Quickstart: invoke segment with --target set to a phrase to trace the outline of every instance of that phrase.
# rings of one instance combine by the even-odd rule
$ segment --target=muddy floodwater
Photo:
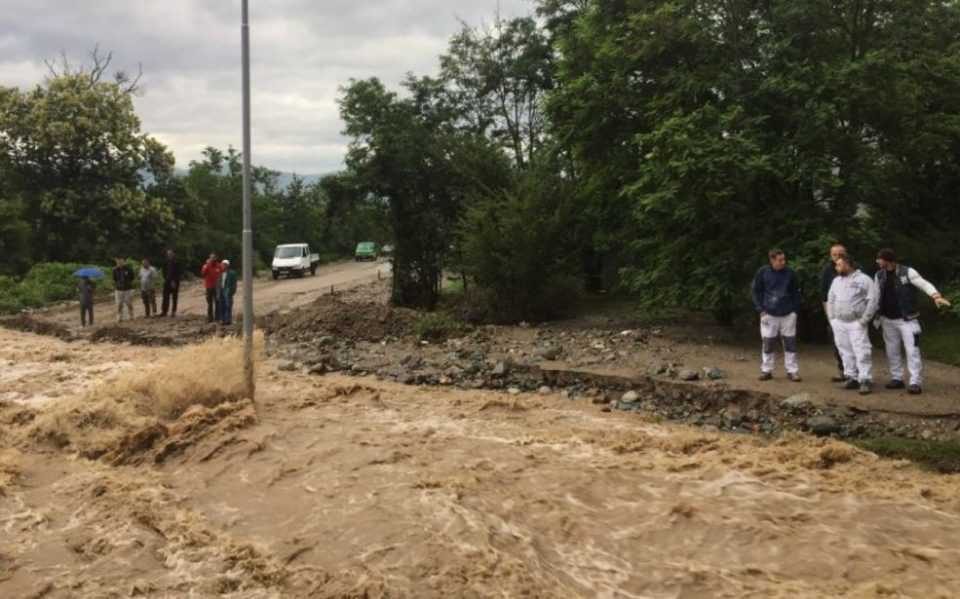
[[[182,349],[73,344],[24,333],[0,331],[0,580],[0,597],[514,597],[703,598],[726,597],[960,597],[960,477],[934,475],[907,463],[886,461],[842,443],[798,434],[777,439],[704,432],[617,412],[603,413],[588,403],[559,396],[413,387],[337,375],[322,377],[278,371],[270,361],[260,364],[258,409],[241,400],[195,406],[163,420],[130,410],[138,425],[116,421],[124,411],[56,408],[140,369],[161,368]],[[95,443],[98,427],[119,432]]]

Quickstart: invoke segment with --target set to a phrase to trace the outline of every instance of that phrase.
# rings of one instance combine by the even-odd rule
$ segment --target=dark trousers
[[[162,308],[161,314],[165,317],[168,313],[175,317],[177,310],[179,285],[171,283],[165,282],[163,287]]]
[[[213,322],[219,317],[218,292],[216,288],[207,288],[206,291],[207,313],[208,322]]]
[[[93,327],[94,321],[93,304],[85,305],[81,304],[81,322],[84,327],[89,325]]]
[[[155,293],[153,289],[141,291],[141,297],[144,307],[145,316],[149,317],[157,314],[157,309]]]
[[[228,325],[232,324],[233,296],[226,294],[220,294],[219,313],[218,318],[223,324]]]

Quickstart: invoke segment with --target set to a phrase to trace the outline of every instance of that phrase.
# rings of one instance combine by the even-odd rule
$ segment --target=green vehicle
[[[367,260],[376,261],[379,255],[377,244],[374,242],[367,241],[358,243],[355,252],[355,261]]]

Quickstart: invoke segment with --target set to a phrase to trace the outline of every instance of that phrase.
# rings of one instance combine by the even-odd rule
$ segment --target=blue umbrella
[[[100,268],[94,267],[84,267],[74,272],[72,276],[79,277],[97,278],[101,278],[105,275]]]

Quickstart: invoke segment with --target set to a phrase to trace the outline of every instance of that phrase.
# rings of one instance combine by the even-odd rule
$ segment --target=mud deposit
[[[960,477],[924,473],[908,464],[888,461],[836,441],[796,435],[773,440],[657,424],[635,414],[598,412],[593,405],[556,396],[413,387],[341,376],[314,377],[276,370],[270,362],[259,369],[260,402],[255,413],[238,395],[231,372],[194,387],[196,349],[138,348],[125,356],[135,363],[103,387],[33,405],[4,403],[0,427],[0,597],[960,597]],[[176,386],[152,376],[153,385],[135,385],[127,375],[146,367],[182,373]],[[0,332],[0,360],[14,347],[39,338],[23,333]],[[64,443],[50,445],[28,434],[59,420]],[[52,355],[67,345],[44,337]],[[78,456],[97,442],[104,453]],[[179,401],[184,396],[200,397],[201,406]],[[111,418],[76,417],[100,410]],[[79,399],[94,403],[85,413]]]

